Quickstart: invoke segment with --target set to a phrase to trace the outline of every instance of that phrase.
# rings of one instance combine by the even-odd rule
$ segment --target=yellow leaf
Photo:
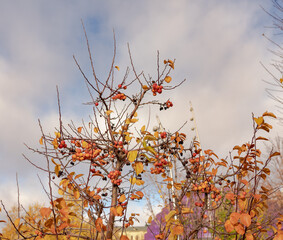
[[[280,82],[282,85],[283,81],[283,78],[280,78]]]
[[[55,134],[56,138],[60,138],[61,136],[61,134],[59,132],[55,132]]]
[[[126,199],[126,197],[124,193],[123,196],[122,194],[118,200],[120,203],[124,202]]]
[[[135,168],[134,166],[137,175],[138,175],[143,172],[143,163],[141,162],[136,162],[135,164]]]
[[[113,111],[112,110],[108,110],[107,112],[106,110],[106,114],[109,116]]]
[[[141,131],[142,134],[146,133],[145,132],[145,125],[143,125],[143,126],[140,131]]]
[[[136,185],[138,185],[139,186],[144,184],[144,181],[142,180],[136,179],[136,183],[135,181]]]
[[[150,224],[152,221],[152,217],[151,215],[148,219],[147,223]]]
[[[144,141],[148,140],[151,141],[156,141],[157,140],[156,137],[155,137],[151,135],[147,135],[144,137]]]
[[[135,150],[128,152],[128,153],[127,157],[130,162],[134,162],[137,157],[138,153],[138,151],[136,150]]]
[[[170,83],[172,79],[170,76],[166,76],[164,80],[168,83]]]
[[[95,127],[94,130],[95,133],[98,133],[99,132],[99,128]]]
[[[73,192],[75,199],[79,199],[80,195],[79,191],[75,189]]]
[[[182,214],[186,214],[193,213],[193,210],[189,208],[183,208],[182,210]]]
[[[17,227],[18,227],[20,222],[20,218],[18,218],[14,221],[14,225]]]
[[[81,133],[82,129],[82,127],[80,127],[76,130],[80,133]]]
[[[122,206],[120,205],[118,205],[116,209],[117,213],[118,216],[122,216],[123,214],[123,210],[124,210]]]
[[[119,71],[120,70],[119,66],[115,66],[115,68]]]
[[[144,85],[141,87],[145,90],[148,90],[150,88],[146,85]]]
[[[132,185],[136,184],[136,180],[138,180],[134,177],[131,177],[133,178],[129,178],[131,179],[129,180]]]
[[[64,195],[64,190],[60,188],[58,190],[58,194],[60,195]]]
[[[154,135],[155,138],[158,138],[159,137],[159,133],[157,132],[155,132]]]
[[[55,173],[58,178],[59,176],[59,171],[60,173],[61,166],[57,164],[55,167]]]
[[[136,116],[138,115],[136,111],[133,116],[136,117],[138,117]]]
[[[258,126],[260,126],[264,121],[263,117],[258,117],[260,118],[254,118],[254,119]]]
[[[40,144],[43,145],[43,137],[41,137],[39,141]]]
[[[166,222],[168,222],[176,213],[176,211],[175,210],[171,210],[165,217]]]
[[[77,176],[73,179],[77,179],[83,176],[85,174],[80,174],[76,175]]]

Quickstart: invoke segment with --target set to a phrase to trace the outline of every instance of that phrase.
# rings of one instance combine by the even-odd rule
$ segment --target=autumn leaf
[[[20,218],[18,218],[14,221],[14,225],[17,227],[18,227],[20,222]]]
[[[175,210],[171,210],[165,217],[166,222],[168,222],[176,213],[176,211]]]
[[[170,83],[172,79],[170,76],[166,76],[164,80],[166,81],[164,82]]]
[[[183,226],[181,225],[175,225],[177,226],[173,226],[171,229],[172,233],[175,235],[179,235],[183,234],[184,230]]]
[[[148,141],[146,140],[151,141],[156,141],[157,140],[156,137],[155,137],[152,135],[147,135],[144,137],[144,141]]]
[[[122,206],[120,205],[119,204],[116,208],[117,214],[118,216],[122,216],[123,214],[123,210],[124,210]]]
[[[40,211],[41,216],[44,218],[44,217],[47,218],[48,218],[51,212],[51,209],[49,208],[41,208]]]
[[[129,152],[128,153],[127,157],[130,162],[134,162],[137,157],[138,153],[138,151],[134,150]]]
[[[109,116],[113,111],[112,110],[108,110],[107,112],[106,110],[106,114]]]
[[[56,164],[55,169],[56,170],[54,170],[57,177],[59,177],[59,174],[61,167],[60,165]]]
[[[129,240],[129,239],[126,235],[122,235],[120,238],[120,240]]]
[[[136,185],[138,185],[139,186],[144,184],[144,181],[142,180],[136,179],[136,183],[135,181]]]
[[[149,225],[152,221],[152,216],[150,216],[147,221],[147,222]]]
[[[264,121],[263,117],[257,117],[259,118],[254,118],[254,119],[258,126],[260,126]]]
[[[235,195],[232,193],[228,193],[225,195],[226,199],[230,200],[234,200]]]
[[[224,225],[227,232],[229,233],[233,231],[234,230],[234,226],[233,225],[230,221],[231,220],[227,220],[225,223],[225,225]]]
[[[126,198],[125,194],[122,194],[118,200],[121,204],[123,202],[127,199]]]
[[[120,70],[119,66],[115,66],[115,68],[119,71]]]
[[[140,191],[137,191],[136,193],[139,197],[140,195],[140,198],[143,198],[144,194]]]
[[[103,226],[103,222],[101,218],[97,218],[95,222],[95,226],[97,231],[100,232],[102,231]]]
[[[143,172],[143,163],[141,162],[136,162],[135,165],[134,169],[135,169],[137,175],[138,175]]]
[[[230,216],[230,221],[234,226],[237,222],[238,224],[239,217],[240,219],[241,214],[237,212],[233,212]]]
[[[81,133],[82,129],[82,127],[78,127],[77,131],[80,133]]]
[[[94,132],[97,133],[99,132],[99,128],[98,127],[94,127]]]
[[[43,137],[41,137],[39,141],[40,144],[43,145]]]
[[[150,88],[146,85],[144,85],[142,86],[143,90],[148,90]]]
[[[246,234],[246,240],[254,240],[254,238],[252,234],[252,232],[248,231]]]
[[[244,226],[249,227],[251,224],[251,216],[250,215],[246,213],[242,213],[240,217],[240,221]]]
[[[235,227],[236,232],[242,235],[245,233],[245,230],[242,224],[237,224]]]
[[[268,116],[273,118],[277,118],[273,113],[265,111],[267,112],[263,113],[262,117],[263,116]],[[281,81],[281,83],[282,83],[282,82]]]
[[[80,195],[79,191],[75,189],[73,192],[75,199],[79,199]]]

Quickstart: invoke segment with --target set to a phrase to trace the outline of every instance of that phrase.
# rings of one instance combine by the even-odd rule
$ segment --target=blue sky
[[[0,109],[1,113],[0,124],[1,128],[0,145],[0,198],[9,206],[16,201],[16,189],[15,176],[18,171],[20,181],[22,203],[28,204],[31,194],[37,201],[44,201],[45,197],[37,178],[37,170],[23,159],[22,152],[35,161],[43,161],[37,156],[28,152],[24,146],[24,142],[32,146],[37,146],[40,133],[36,119],[40,118],[47,132],[51,132],[58,123],[56,96],[56,85],[59,86],[62,104],[63,120],[67,123],[72,119],[78,122],[83,118],[87,118],[90,108],[80,104],[89,100],[83,80],[71,56],[75,54],[84,70],[90,74],[90,68],[84,36],[80,20],[84,21],[95,58],[95,65],[99,76],[103,79],[111,61],[113,49],[112,29],[115,29],[117,44],[117,63],[123,71],[129,64],[126,42],[130,43],[134,60],[138,69],[154,75],[156,71],[156,50],[160,51],[161,58],[176,58],[176,68],[174,72],[173,80],[180,81],[186,77],[187,82],[169,96],[175,107],[171,112],[158,112],[165,128],[173,130],[191,117],[187,104],[192,100],[195,110],[201,139],[203,147],[213,149],[220,155],[225,157],[230,149],[235,145],[248,141],[251,133],[251,113],[258,115],[267,110],[275,111],[274,102],[270,100],[265,92],[266,85],[262,80],[271,78],[261,66],[260,61],[268,67],[272,56],[267,49],[273,46],[261,35],[264,33],[272,37],[272,30],[266,27],[272,24],[270,17],[261,9],[260,4],[268,11],[271,7],[269,1],[233,1],[200,0],[160,1],[96,1],[9,1],[0,3]],[[276,125],[274,135],[283,129]],[[187,126],[187,131],[191,138],[190,126]]]

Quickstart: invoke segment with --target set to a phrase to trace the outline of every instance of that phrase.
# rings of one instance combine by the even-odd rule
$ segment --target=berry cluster
[[[63,148],[67,148],[67,146],[64,140],[62,140],[59,145],[58,148],[62,149]]]
[[[120,175],[121,177],[121,172],[117,170],[113,171],[110,171],[109,175],[108,173],[108,178],[110,178],[112,183],[117,185],[119,186],[121,184],[122,180],[117,178],[119,178]]]
[[[151,168],[151,173],[153,174],[157,174],[164,173],[165,171],[164,167],[168,166],[168,162],[163,158],[161,160],[154,163],[154,167],[156,168]]]
[[[158,83],[153,83],[152,88],[153,96],[156,96],[156,92],[157,93],[161,94],[162,92],[163,86],[156,84]]]
[[[127,88],[127,86],[122,86],[122,84],[120,84],[119,83],[118,88],[122,88],[126,90]]]
[[[162,132],[161,134],[160,132],[160,137],[163,139],[167,138],[167,133],[166,132]]]
[[[160,104],[160,111],[165,110],[166,110],[171,107],[173,107],[173,103],[171,101],[167,100],[168,101],[162,104]]]
[[[173,107],[173,103],[172,102],[168,100],[166,103],[166,107],[168,108]]]
[[[114,96],[112,98],[113,100],[117,100],[117,99],[121,100],[125,100],[126,98],[125,94],[119,92]]]

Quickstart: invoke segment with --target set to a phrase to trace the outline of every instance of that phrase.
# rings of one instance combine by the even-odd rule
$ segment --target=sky
[[[100,78],[105,79],[106,73],[110,66],[113,52],[113,28],[115,32],[117,44],[117,56],[116,63],[123,71],[130,64],[127,48],[129,42],[136,68],[154,76],[156,72],[156,54],[159,49],[161,59],[177,59],[172,81],[179,82],[186,78],[185,83],[168,95],[175,107],[165,112],[152,111],[151,121],[155,121],[155,115],[158,114],[164,127],[172,131],[180,126],[192,116],[189,110],[189,101],[193,103],[201,143],[204,149],[212,149],[219,155],[225,158],[234,145],[249,141],[252,131],[252,112],[257,116],[268,110],[276,113],[275,104],[267,95],[265,91],[267,84],[263,81],[271,78],[261,64],[269,67],[273,56],[269,50],[273,47],[267,39],[262,36],[263,33],[272,38],[272,19],[262,10],[273,11],[270,1],[229,0],[225,1],[214,0],[142,1],[101,1],[97,0],[91,1],[30,1],[6,1],[0,3],[0,130],[0,198],[8,208],[17,202],[16,173],[19,179],[21,202],[26,205],[33,201],[45,202],[46,198],[38,179],[38,175],[45,181],[46,177],[23,158],[23,153],[33,161],[40,164],[44,160],[26,149],[24,143],[38,148],[38,141],[41,135],[38,123],[39,118],[46,132],[53,132],[58,123],[58,112],[56,94],[56,84],[60,92],[63,121],[69,123],[72,119],[77,122],[91,114],[91,108],[81,104],[90,100],[83,79],[74,63],[73,55],[75,55],[83,69],[90,75],[90,68],[81,20],[84,22],[95,59],[95,67]],[[283,131],[282,127],[274,122],[273,137]],[[192,138],[195,134],[189,130],[193,126],[189,122],[183,130]]]

